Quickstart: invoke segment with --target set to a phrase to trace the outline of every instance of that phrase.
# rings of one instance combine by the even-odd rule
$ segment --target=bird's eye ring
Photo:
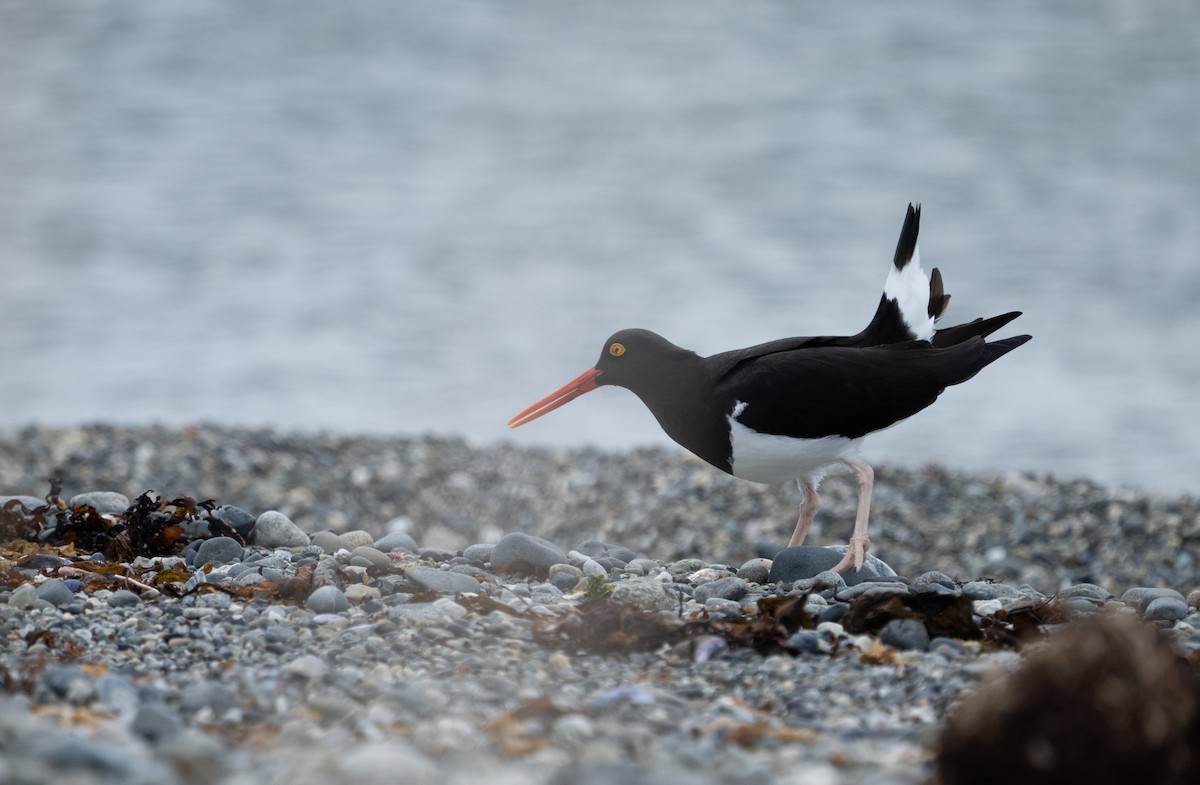
[[[626,351],[624,344],[617,342],[613,342],[609,348],[609,354],[615,357],[621,357]]]

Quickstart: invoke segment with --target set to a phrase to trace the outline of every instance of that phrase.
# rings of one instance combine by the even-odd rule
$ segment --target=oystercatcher
[[[508,421],[512,429],[529,422],[602,385],[617,385],[636,393],[672,439],[714,467],[740,478],[765,484],[797,479],[804,496],[789,547],[802,544],[820,504],[816,487],[828,469],[842,463],[855,473],[859,492],[856,522],[845,556],[834,570],[860,569],[870,545],[867,533],[874,472],[859,453],[863,438],[903,420],[932,404],[946,387],[965,382],[990,363],[1031,339],[1023,335],[988,342],[984,339],[1019,316],[1017,311],[942,329],[935,326],[950,301],[936,267],[928,277],[921,267],[917,245],[921,207],[910,204],[876,313],[866,329],[854,336],[787,338],[703,358],[645,329],[626,329],[608,338],[596,366]]]

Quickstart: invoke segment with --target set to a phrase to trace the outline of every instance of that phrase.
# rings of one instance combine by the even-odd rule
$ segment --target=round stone
[[[306,607],[316,613],[338,613],[349,609],[350,605],[349,601],[345,594],[335,586],[326,585],[318,588],[311,593],[306,602]]]
[[[846,547],[797,546],[785,549],[775,555],[769,575],[770,582],[790,582],[815,577],[821,573],[831,569],[842,560]],[[840,574],[847,585],[855,585],[867,578],[888,574],[895,575],[894,571],[869,554],[861,570],[847,569]],[[886,572],[880,569],[880,565],[886,568]]]
[[[679,598],[665,587],[663,583],[653,578],[634,578],[618,583],[614,586],[611,596],[613,601],[649,611],[671,610],[679,607]]]
[[[74,593],[59,579],[51,579],[38,586],[36,590],[37,597],[57,607],[70,603],[75,597]]]
[[[324,553],[329,554],[335,553],[344,547],[342,540],[338,534],[329,530],[323,530],[313,534],[310,540],[310,544],[321,548]]]
[[[257,520],[254,531],[254,540],[256,544],[271,548],[276,547],[302,547],[310,544],[310,538],[294,523],[286,515],[274,510],[262,513]]]
[[[391,559],[383,552],[369,545],[361,545],[354,548],[351,552],[351,557],[365,559],[374,568],[385,569],[391,566]]]
[[[1166,621],[1173,622],[1181,620],[1188,614],[1189,610],[1187,603],[1181,599],[1169,596],[1162,596],[1154,599],[1147,605],[1144,614],[1146,619],[1150,621]]]
[[[415,540],[408,534],[404,532],[392,532],[380,538],[373,543],[373,547],[382,552],[386,553],[402,551],[414,554],[418,553],[419,547]]]
[[[749,591],[749,584],[740,577],[727,577],[696,586],[693,593],[694,600],[703,604],[713,598],[736,601],[746,596]]]
[[[351,551],[355,548],[361,546],[365,546],[374,547],[375,537],[365,530],[352,530],[340,533],[340,538],[345,548]]]
[[[520,532],[506,534],[494,547],[491,562],[493,568],[500,571],[525,574],[534,573],[546,573],[552,565],[567,562],[567,554],[558,546],[542,538]]]
[[[924,624],[920,620],[911,618],[894,618],[887,622],[880,631],[879,638],[882,643],[898,649],[911,649],[925,652],[929,647],[930,638]]]
[[[244,547],[231,537],[215,537],[203,541],[192,562],[192,566],[202,566],[210,562],[218,565],[241,561],[244,555]]]
[[[464,549],[463,556],[472,561],[484,564],[488,564],[491,560],[494,548],[493,544],[473,544]]]
[[[379,589],[373,586],[366,584],[351,584],[345,588],[343,593],[350,603],[357,605],[370,600],[381,598],[381,593]]]
[[[142,604],[143,601],[139,595],[127,589],[118,589],[110,594],[107,598],[107,602],[110,607],[128,607]]]
[[[770,560],[762,558],[755,558],[744,562],[738,569],[737,576],[750,583],[761,584],[765,584],[769,582],[770,570],[771,564]]]
[[[405,575],[415,583],[427,590],[445,594],[470,593],[478,593],[481,589],[481,585],[477,579],[471,576],[455,572],[451,572],[435,568],[418,566],[407,569]]]
[[[130,500],[124,494],[108,491],[96,491],[78,494],[69,500],[68,507],[72,509],[80,505],[92,506],[98,514],[107,514],[118,515],[126,511],[130,506]]]

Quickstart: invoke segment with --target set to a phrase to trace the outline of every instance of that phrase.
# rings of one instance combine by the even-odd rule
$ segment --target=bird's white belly
[[[759,433],[738,422],[736,418],[742,409],[736,408],[729,417],[732,454],[731,467],[733,476],[756,482],[770,484],[800,479],[818,482],[830,465],[858,456],[861,440],[836,435],[814,439],[805,439]]]

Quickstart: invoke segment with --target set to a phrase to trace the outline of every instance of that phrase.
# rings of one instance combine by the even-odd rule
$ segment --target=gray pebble
[[[1089,599],[1103,601],[1108,599],[1113,596],[1111,592],[1098,585],[1087,582],[1074,584],[1068,587],[1058,595],[1066,598],[1077,597],[1081,597]]]
[[[484,564],[488,564],[491,560],[494,548],[494,544],[474,544],[463,549],[463,556],[472,561]]]
[[[582,563],[580,568],[584,576],[591,577],[602,577],[607,575],[607,570],[595,560],[591,558],[585,558]]]
[[[1189,609],[1187,603],[1183,599],[1169,596],[1160,596],[1150,601],[1144,612],[1145,618],[1150,621],[1168,621],[1173,622],[1181,620],[1188,615]]]
[[[316,613],[338,613],[348,610],[350,606],[349,601],[343,592],[335,586],[327,585],[318,588],[311,593],[306,602],[306,607]]]
[[[244,555],[244,547],[231,537],[215,537],[203,541],[191,563],[194,566],[203,566],[210,561],[218,565],[240,561]]]
[[[738,569],[737,576],[750,583],[761,584],[765,584],[769,582],[770,571],[768,565],[768,560],[761,558],[755,558],[744,562]]]
[[[126,589],[118,589],[110,594],[107,598],[107,604],[111,607],[129,607],[139,605],[143,603],[142,599],[138,594]]]
[[[261,514],[257,520],[254,531],[254,543],[269,548],[280,547],[300,547],[308,545],[310,541],[310,537],[285,515],[277,511],[271,510]]]
[[[92,507],[100,514],[121,514],[130,507],[130,501],[128,497],[120,493],[108,491],[96,491],[77,494],[68,501],[68,507],[73,508],[79,505],[87,505]]]
[[[1151,602],[1156,599],[1163,597],[1170,597],[1187,603],[1182,594],[1174,589],[1151,587],[1136,587],[1126,590],[1120,599],[1123,603],[1135,606],[1139,612],[1144,613]]]
[[[993,583],[985,581],[971,581],[962,586],[962,592],[973,600],[990,600],[1017,597],[1019,593],[1016,588],[1004,583]]]
[[[567,555],[561,548],[542,538],[520,532],[513,532],[504,536],[494,547],[491,562],[494,569],[505,572],[527,573],[538,572],[545,573],[552,565],[567,562]]]
[[[8,601],[8,605],[15,608],[23,610],[27,610],[31,609],[37,605],[40,599],[36,588],[31,584],[26,583],[15,589],[10,596]]]
[[[445,594],[470,593],[480,593],[481,585],[477,579],[468,575],[429,567],[416,566],[409,568],[406,572],[406,576],[424,589]]]
[[[375,537],[365,530],[351,530],[342,533],[339,535],[344,547],[348,550],[353,551],[355,547],[363,546],[374,547],[375,541]]]
[[[69,603],[76,598],[74,594],[60,579],[51,579],[38,586],[36,592],[38,598],[58,607],[62,606]]]
[[[168,708],[160,703],[148,703],[140,706],[133,718],[130,729],[134,733],[152,744],[156,744],[181,732],[185,726],[178,716],[178,712]]]
[[[694,588],[693,597],[696,601],[705,604],[711,598],[717,598],[735,601],[745,597],[749,590],[748,582],[739,577],[727,577],[700,585]]]
[[[913,580],[912,585],[913,590],[917,592],[922,592],[927,590],[934,586],[939,586],[954,590],[956,596],[961,593],[961,589],[955,581],[944,573],[937,571],[930,571],[923,573]]]
[[[373,545],[378,550],[385,553],[400,551],[408,552],[415,555],[418,551],[419,547],[415,540],[409,534],[402,532],[392,532],[376,540]]]
[[[879,638],[882,643],[901,650],[910,649],[921,651],[925,651],[929,648],[930,638],[923,622],[917,619],[909,618],[893,618],[885,624],[879,633]]]
[[[815,577],[823,572],[830,570],[840,562],[846,550],[846,546],[798,546],[785,549],[775,555],[769,575],[769,582],[791,582]],[[861,570],[848,569],[841,573],[843,581],[848,585],[855,585],[867,578],[884,575],[895,575],[894,571],[881,561],[869,554]]]
[[[842,601],[850,600],[860,596],[873,596],[885,594],[891,594],[906,595],[910,593],[909,585],[898,582],[879,582],[869,581],[855,584],[839,590],[836,597]]]
[[[351,557],[365,559],[371,567],[383,569],[389,568],[392,563],[387,554],[369,545],[355,547],[351,552]]]
[[[614,587],[611,596],[611,600],[649,611],[672,610],[679,608],[679,598],[668,590],[661,581],[651,578],[638,577],[617,583]]]
[[[323,530],[313,534],[310,539],[311,545],[319,547],[326,554],[332,555],[345,547],[339,535],[331,530]]]
[[[636,575],[653,575],[659,572],[663,569],[659,562],[651,559],[639,558],[627,562],[627,570]]]

